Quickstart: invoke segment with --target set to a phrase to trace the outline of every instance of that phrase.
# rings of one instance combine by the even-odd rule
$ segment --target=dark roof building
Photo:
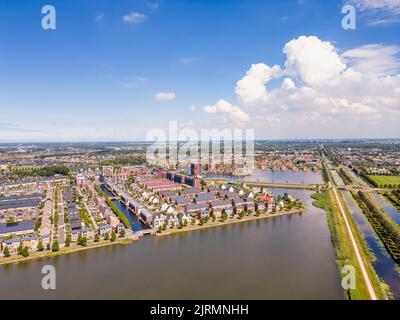
[[[10,224],[5,223],[1,224],[0,225],[0,236],[3,236],[15,234],[22,234],[33,233],[34,231],[35,220],[29,220],[27,221],[23,221]]]

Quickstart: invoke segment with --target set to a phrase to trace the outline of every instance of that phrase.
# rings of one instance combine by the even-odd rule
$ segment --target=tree
[[[15,217],[9,217],[6,222],[8,224],[14,224],[16,220],[15,221]]]
[[[3,251],[4,258],[5,257],[10,257],[10,253],[8,247],[5,247]]]
[[[191,224],[194,225],[196,221],[193,217],[191,220]]]
[[[82,236],[83,235],[79,234],[77,243],[82,246],[85,247],[87,246],[87,239],[86,237],[82,237]]]
[[[104,235],[104,239],[107,240],[109,239],[109,233],[107,233]]]
[[[39,251],[43,251],[44,249],[44,247],[41,239],[40,239],[37,246],[37,250]]]
[[[58,240],[54,240],[54,241],[52,245],[52,251],[55,252],[59,251],[59,245]]]
[[[18,254],[22,254],[23,249],[22,242],[20,242],[19,246],[17,248],[17,252]]]
[[[29,252],[28,247],[26,247],[26,246],[22,249],[21,254],[23,257],[27,257],[29,256]]]
[[[111,234],[111,240],[113,243],[116,239],[116,233],[113,231]]]
[[[227,214],[224,210],[223,213],[221,215],[221,220],[224,221],[227,219]]]
[[[68,234],[65,241],[65,246],[68,247],[70,246],[71,242],[71,236],[72,235]]]
[[[100,237],[97,233],[94,238],[95,243],[96,242],[99,242],[100,241]]]
[[[46,246],[46,250],[48,250],[49,252],[50,248],[50,242],[48,242]]]
[[[124,229],[121,229],[119,234],[121,238],[122,237],[125,237],[125,233],[126,234]]]

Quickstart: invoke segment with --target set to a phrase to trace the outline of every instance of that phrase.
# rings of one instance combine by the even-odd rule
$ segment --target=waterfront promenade
[[[201,225],[199,224],[189,225],[180,229],[170,228],[161,232],[161,233],[157,232],[156,235],[160,237],[179,233],[209,228],[222,226],[232,224],[251,221],[282,216],[301,213],[305,210],[302,208],[297,208],[292,210],[286,210],[272,214],[270,213],[257,215],[251,215],[242,217],[241,219],[237,218],[228,219],[225,221],[218,220],[214,221],[209,221]]]

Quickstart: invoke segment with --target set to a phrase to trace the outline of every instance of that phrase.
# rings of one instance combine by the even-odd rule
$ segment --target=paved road
[[[354,250],[356,254],[356,257],[361,269],[362,275],[367,286],[371,299],[372,300],[377,300],[377,298],[367,272],[358,247],[353,234],[349,223],[341,202],[337,194],[336,188],[332,188],[342,216],[345,222],[348,233]]]

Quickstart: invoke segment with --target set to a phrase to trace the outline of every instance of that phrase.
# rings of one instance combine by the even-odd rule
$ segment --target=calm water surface
[[[266,169],[255,169],[251,175],[242,177],[238,176],[234,176],[221,174],[211,174],[205,175],[205,178],[220,179],[228,179],[232,181],[246,181],[255,182],[259,181],[261,182],[295,184],[320,184],[324,183],[319,173],[320,172],[306,171],[277,170]]]
[[[152,236],[145,237],[130,245],[116,245],[67,255],[4,266],[0,266],[0,299],[16,298],[59,299],[87,298],[100,299],[288,299],[343,299],[334,253],[324,211],[311,206],[310,191],[292,190],[291,193],[305,201],[306,211],[302,214],[278,217],[201,230],[159,238]],[[47,264],[55,265],[57,272],[57,289],[53,291],[45,291],[41,289],[41,267]],[[285,192],[276,188],[275,192]]]
[[[394,206],[386,199],[381,195],[379,194],[371,194],[371,196],[377,203],[380,207],[396,224],[400,226],[400,214]]]

